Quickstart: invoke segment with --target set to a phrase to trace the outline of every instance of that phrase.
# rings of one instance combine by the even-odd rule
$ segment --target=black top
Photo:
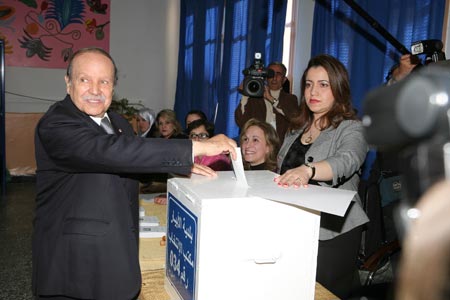
[[[300,139],[301,135],[299,138],[297,138],[291,146],[286,155],[281,167],[280,174],[284,174],[287,170],[295,168],[300,166],[304,164],[305,162],[305,157],[306,153],[310,147],[312,145],[310,144],[306,145],[302,144]]]
[[[156,128],[155,124],[152,124],[151,128],[150,129],[144,137],[147,138],[154,138],[159,136],[159,132],[157,126]]]
[[[189,137],[189,136],[182,132],[179,132],[181,133],[171,135],[169,138],[170,139],[188,139]]]
[[[300,166],[305,163],[305,159],[306,153],[309,149],[312,144],[306,144],[301,143],[301,137],[297,138],[291,146],[287,154],[286,155],[281,167],[280,174],[284,174],[287,170],[295,168]],[[318,181],[310,179],[308,183],[314,185],[318,185]]]
[[[249,170],[267,170],[267,168],[265,162],[254,166],[249,165]]]

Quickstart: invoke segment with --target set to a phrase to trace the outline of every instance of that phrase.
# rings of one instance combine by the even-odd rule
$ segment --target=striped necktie
[[[111,123],[110,122],[109,120],[106,116],[102,118],[100,125],[108,134],[115,134],[114,130]]]

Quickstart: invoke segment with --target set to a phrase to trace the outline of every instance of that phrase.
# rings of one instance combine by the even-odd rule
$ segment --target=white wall
[[[179,0],[135,0],[131,2],[120,0],[111,0],[110,52],[114,59],[119,70],[119,81],[115,91],[115,98],[126,98],[133,102],[141,100],[144,105],[158,111],[164,108],[173,108],[175,95],[177,71],[179,26]],[[5,79],[6,99],[5,108],[7,112],[45,112],[53,101],[44,101],[9,94],[8,92],[57,101],[62,99],[66,95],[64,80],[65,69],[26,68],[22,67],[5,67]]]
[[[311,50],[312,30],[315,0],[297,0],[297,11],[292,13],[296,13],[296,29],[294,53],[294,61],[292,73],[293,77],[293,82],[292,93],[298,96],[300,101],[300,83],[301,77],[307,65],[311,55]]]
[[[145,106],[153,109],[157,112],[164,108],[173,108],[175,96],[178,60],[179,16],[179,0],[133,0],[132,2],[120,0],[112,0],[111,21],[111,54],[115,59],[119,72],[119,84],[116,90],[116,97],[132,100],[142,100]]]
[[[444,18],[444,25],[443,34],[442,38],[444,45],[443,51],[445,52],[447,57],[445,58],[449,59],[448,55],[450,55],[449,48],[450,50],[450,32],[449,28],[450,24],[449,1],[450,0],[446,0],[446,5],[445,9],[446,15]]]

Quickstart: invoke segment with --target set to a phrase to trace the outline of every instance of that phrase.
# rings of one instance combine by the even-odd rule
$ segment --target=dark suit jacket
[[[277,106],[279,108],[283,111],[284,115],[281,114],[274,109],[272,110],[275,114],[276,122],[276,130],[279,136],[281,144],[282,144],[285,135],[290,123],[290,118],[299,112],[299,107],[296,95],[286,93],[286,92],[280,90],[279,102]],[[245,106],[245,111],[243,114],[240,103],[235,110],[235,122],[241,129],[249,119],[253,118],[257,119],[261,121],[266,121],[266,109],[265,100],[262,98],[249,98],[247,103]]]
[[[192,163],[192,144],[190,140],[145,139],[135,136],[130,125],[124,118],[113,112],[108,113],[117,135],[108,135],[87,115],[76,108],[68,95],[64,100],[53,105],[38,123],[35,138],[37,169],[37,194],[33,238],[33,293],[40,295],[61,295],[85,299],[119,300],[132,299],[139,293],[141,282],[138,254],[138,182],[133,179],[133,174],[151,172],[172,172],[186,175],[190,172]]]

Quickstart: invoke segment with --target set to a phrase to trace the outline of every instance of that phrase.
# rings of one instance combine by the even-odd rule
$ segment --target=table
[[[165,268],[165,259],[166,247],[162,243],[162,238],[141,238],[139,248],[139,257],[141,272],[158,270]],[[166,224],[166,205],[159,205],[152,202],[151,199],[153,199],[152,195],[159,195],[157,194],[146,194],[145,197],[140,199],[140,205],[145,208],[146,215],[150,215],[157,216],[160,222],[160,225],[165,226]],[[151,200],[147,200],[150,196]]]
[[[165,275],[165,246],[161,238],[147,238],[143,239],[140,239],[140,252],[139,257],[142,275],[142,286],[141,293],[139,297],[140,300],[170,300],[169,296],[166,292],[164,287]],[[158,217],[161,225],[166,225],[166,205],[162,205],[154,204],[152,200],[153,194],[146,195],[141,195],[140,205],[144,207],[147,215],[153,215]],[[315,300],[334,300],[339,298],[330,292],[320,284],[316,282],[315,291]]]

